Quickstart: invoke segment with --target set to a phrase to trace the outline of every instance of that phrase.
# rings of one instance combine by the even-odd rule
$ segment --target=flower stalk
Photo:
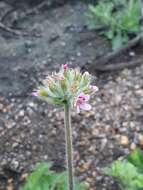
[[[73,177],[74,179],[73,168],[73,154],[72,139],[72,135],[71,120],[70,106],[69,103],[65,103],[64,105],[65,119],[64,117],[65,121],[64,120],[65,127],[65,131],[66,147],[66,156],[67,162],[68,178],[68,190],[74,190],[74,181]]]
[[[91,110],[92,106],[89,103],[90,98],[92,94],[98,90],[98,89],[95,85],[91,85],[92,80],[92,76],[87,72],[81,73],[79,69],[75,69],[69,68],[67,64],[63,64],[58,73],[55,72],[48,76],[46,78],[43,82],[43,84],[36,89],[33,93],[33,95],[49,103],[54,104],[60,106],[64,106],[65,118],[64,122],[65,126],[65,130],[66,150],[67,165],[68,175],[68,186],[67,190],[74,190],[74,182],[73,161],[73,155],[72,138],[71,117],[71,108],[76,108],[78,114],[81,110],[85,110],[87,111]]]

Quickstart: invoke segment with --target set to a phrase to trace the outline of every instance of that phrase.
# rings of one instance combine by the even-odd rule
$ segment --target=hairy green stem
[[[72,134],[71,121],[70,106],[68,103],[65,103],[64,107],[65,117],[65,130],[66,146],[66,155],[67,161],[68,177],[68,190],[74,190],[74,186],[73,173],[73,157],[72,142]]]

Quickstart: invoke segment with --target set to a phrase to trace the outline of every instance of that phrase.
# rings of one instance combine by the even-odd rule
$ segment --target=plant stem
[[[65,131],[66,147],[66,155],[67,161],[68,177],[68,190],[74,190],[74,186],[73,173],[73,158],[72,143],[72,134],[71,121],[70,106],[68,103],[65,103],[64,107],[65,117]]]

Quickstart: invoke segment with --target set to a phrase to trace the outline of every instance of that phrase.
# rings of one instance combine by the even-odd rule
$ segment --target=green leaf
[[[21,189],[22,190],[67,190],[67,172],[57,173],[53,171],[50,170],[51,164],[43,163],[39,165],[38,165],[34,171],[28,176],[26,183]],[[82,184],[78,183],[76,183],[75,188],[75,190],[84,190],[86,189]]]
[[[124,159],[122,160],[118,160],[112,163],[110,166],[103,169],[104,174],[112,176],[116,178],[120,183],[121,189],[128,190],[136,190],[143,189],[143,170],[141,170],[143,163],[143,155],[140,149],[137,149],[134,151],[128,156]]]
[[[123,39],[121,34],[120,33],[115,36],[114,37],[112,40],[112,46],[113,50],[116,50],[122,47],[123,43]]]
[[[138,148],[136,149],[128,156],[127,157],[126,159],[135,166],[138,167],[138,168],[143,170],[143,155],[142,151]]]
[[[130,34],[137,35],[142,32],[142,27],[140,22],[141,18],[141,4],[142,6],[141,0],[102,0],[104,1],[99,1],[96,6],[90,5],[89,8],[89,14],[90,16],[88,17],[89,21],[89,25],[93,28],[97,28],[97,26],[103,26],[103,28],[107,28],[98,34],[103,35],[107,37],[112,43],[112,49],[115,50],[119,49],[122,45],[127,43],[130,37]]]
[[[108,39],[112,40],[114,36],[114,32],[111,30],[108,31],[104,34],[106,35]]]

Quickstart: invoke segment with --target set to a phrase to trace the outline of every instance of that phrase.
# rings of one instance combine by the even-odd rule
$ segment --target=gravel
[[[100,169],[109,164],[114,160],[127,154],[138,146],[143,147],[143,136],[142,134],[143,114],[142,110],[143,106],[143,65],[132,70],[125,69],[116,75],[103,75],[96,80],[99,87],[99,91],[92,100],[93,109],[89,112],[83,112],[77,115],[74,111],[72,117],[74,145],[74,156],[75,174],[78,176],[79,180],[85,181],[90,188],[90,190],[95,189],[105,190],[117,189],[115,182],[110,178],[103,175]],[[64,117],[63,109],[54,107],[29,96],[28,97],[20,98],[10,97],[8,98],[0,96],[0,103],[0,162],[2,173],[5,166],[9,167],[12,171],[16,171],[23,174],[23,172],[29,172],[34,167],[37,162],[44,161],[53,161],[54,164],[61,163],[56,166],[63,168],[65,164],[65,147],[63,121]],[[104,84],[102,80],[106,81]]]

